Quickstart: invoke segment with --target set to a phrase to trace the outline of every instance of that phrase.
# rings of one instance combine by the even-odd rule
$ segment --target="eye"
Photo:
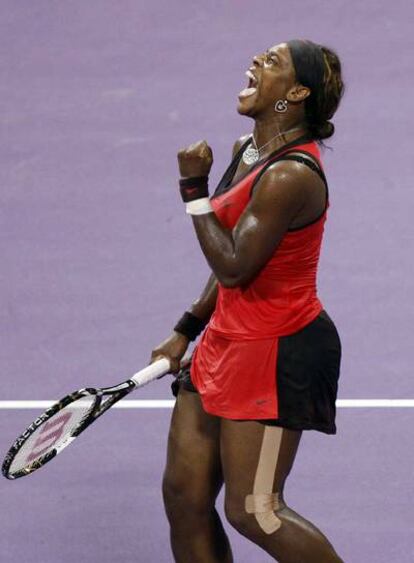
[[[268,53],[267,52],[266,57],[267,62],[271,62],[273,64],[277,64],[277,60],[275,56]]]

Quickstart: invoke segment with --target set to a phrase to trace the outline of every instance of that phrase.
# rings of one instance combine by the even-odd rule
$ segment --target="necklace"
[[[301,127],[297,127],[278,134],[265,143],[262,147],[258,148],[253,135],[252,136],[252,143],[257,147],[248,146],[243,153],[242,159],[244,163],[248,165],[253,164],[259,160],[260,151],[272,141],[277,138],[282,136],[290,132],[296,131],[303,128]]]

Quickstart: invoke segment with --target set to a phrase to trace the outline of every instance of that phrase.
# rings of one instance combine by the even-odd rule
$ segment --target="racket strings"
[[[42,459],[55,449],[61,449],[70,438],[73,432],[82,424],[92,411],[95,405],[95,396],[86,396],[75,400],[53,415],[45,422],[39,426],[37,430],[30,435],[15,456],[8,471],[13,474],[36,465]]]

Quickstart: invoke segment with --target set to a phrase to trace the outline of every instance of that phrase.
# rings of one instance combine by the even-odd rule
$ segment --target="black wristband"
[[[191,341],[195,340],[205,327],[209,321],[200,319],[191,313],[186,311],[175,326],[174,325],[174,330],[184,335]]]
[[[181,197],[185,203],[191,201],[205,197],[209,197],[208,188],[208,176],[200,176],[196,177],[182,178],[179,181]]]

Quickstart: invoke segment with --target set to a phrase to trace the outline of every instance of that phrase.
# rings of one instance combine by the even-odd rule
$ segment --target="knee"
[[[162,491],[164,503],[167,511],[183,511],[186,506],[190,503],[193,502],[189,493],[188,487],[185,486],[185,482],[181,478],[173,477],[167,473],[163,476],[162,487]]]
[[[249,536],[249,531],[253,523],[251,516],[247,513],[245,511],[241,503],[233,502],[226,499],[224,504],[225,514],[226,518],[230,525],[238,531],[245,536]]]
[[[191,480],[180,477],[174,477],[166,473],[163,478],[162,485],[162,491],[164,504],[167,514],[170,518],[179,519],[192,518],[196,515],[202,515],[208,513],[212,507],[212,501],[201,488],[200,484],[191,486]]]
[[[225,512],[228,522],[240,533],[245,536],[250,538],[263,536],[263,534],[269,535],[275,532],[281,527],[282,523],[277,514],[277,512],[281,507],[278,493],[260,494],[257,493],[248,495],[243,498],[226,497],[225,504]]]

